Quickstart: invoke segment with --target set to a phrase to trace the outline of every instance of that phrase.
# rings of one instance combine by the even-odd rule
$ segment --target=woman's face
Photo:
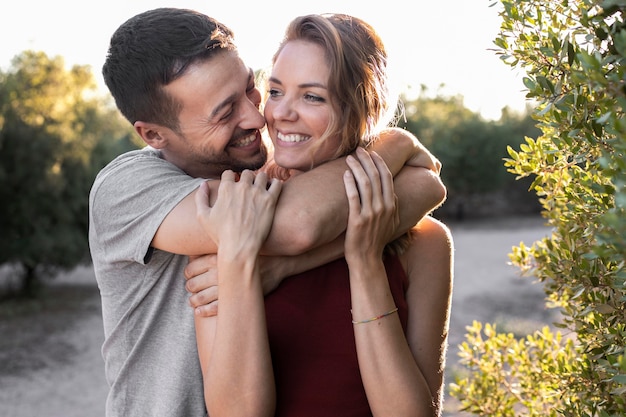
[[[268,131],[274,146],[274,159],[279,166],[298,171],[306,171],[332,158],[341,143],[338,135],[322,139],[334,110],[328,89],[329,69],[325,60],[323,47],[313,43],[299,40],[286,43],[274,63],[269,81],[269,96],[264,110]]]

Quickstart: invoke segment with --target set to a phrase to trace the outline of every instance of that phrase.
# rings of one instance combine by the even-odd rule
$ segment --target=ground
[[[102,359],[100,352],[103,336],[99,296],[91,267],[81,267],[71,273],[54,279],[44,290],[44,297],[37,301],[23,302],[19,305],[0,303],[0,411],[0,417],[31,417],[37,415],[56,417],[103,417],[107,390]],[[458,346],[464,339],[465,327],[476,320],[486,323],[496,323],[507,330],[522,334],[531,332],[551,323],[559,317],[555,312],[545,309],[543,288],[533,278],[521,278],[516,269],[508,264],[508,252],[522,241],[528,245],[550,233],[540,218],[509,218],[489,221],[477,221],[449,224],[455,241],[455,277],[448,356],[447,381],[451,380],[459,368],[457,361]],[[457,411],[459,406],[447,395],[445,417],[458,417],[467,415]]]

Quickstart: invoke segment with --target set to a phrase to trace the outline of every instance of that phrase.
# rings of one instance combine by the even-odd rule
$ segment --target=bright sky
[[[443,83],[442,93],[446,95],[462,94],[466,107],[483,114],[486,118],[498,119],[502,108],[507,105],[516,110],[524,109],[525,101],[520,73],[501,62],[491,49],[500,24],[497,7],[488,7],[496,0],[450,0],[446,1],[420,0],[318,0],[308,2],[277,0],[247,1],[211,0],[113,0],[93,2],[86,0],[16,0],[3,2],[0,8],[0,67],[6,68],[14,56],[28,49],[45,51],[49,56],[62,55],[68,65],[91,65],[97,80],[103,85],[100,73],[110,37],[120,24],[135,14],[157,7],[183,7],[198,10],[218,19],[234,30],[240,52],[246,63],[254,69],[267,67],[289,21],[299,15],[311,13],[340,12],[360,17],[374,26],[380,33],[394,62],[395,71],[390,75],[409,96],[417,94],[423,83],[433,95]]]

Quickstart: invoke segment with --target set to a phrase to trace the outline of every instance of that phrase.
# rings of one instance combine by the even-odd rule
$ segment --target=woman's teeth
[[[292,134],[286,135],[279,132],[277,135],[278,139],[285,142],[301,142],[305,141],[309,139],[309,136],[307,136],[296,134]]]

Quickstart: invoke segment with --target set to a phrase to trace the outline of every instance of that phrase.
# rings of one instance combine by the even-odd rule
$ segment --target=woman
[[[257,384],[276,382],[276,415],[355,416],[380,415],[438,415],[441,411],[443,368],[449,316],[452,276],[451,239],[447,228],[430,218],[423,220],[412,233],[386,245],[397,221],[397,211],[390,172],[376,153],[371,155],[359,148],[375,138],[387,112],[386,54],[382,43],[374,30],[363,21],[346,15],[312,15],[298,18],[291,23],[275,57],[269,83],[269,94],[264,111],[274,148],[274,165],[267,170],[274,176],[285,179],[332,159],[352,153],[348,160],[349,171],[344,178],[350,206],[349,222],[345,237],[345,257],[287,279],[265,299],[267,330],[272,369],[256,379]],[[206,362],[212,348],[199,325],[199,348],[204,370],[215,364],[215,356]],[[266,348],[261,348],[254,363],[267,370]],[[223,385],[213,373],[209,379],[205,371],[205,383]],[[220,317],[224,312],[223,288],[220,280]],[[263,406],[268,415],[273,415],[273,400]],[[272,392],[250,394],[256,398]],[[260,296],[257,291],[254,305],[258,306]],[[243,369],[239,363],[229,370]]]

